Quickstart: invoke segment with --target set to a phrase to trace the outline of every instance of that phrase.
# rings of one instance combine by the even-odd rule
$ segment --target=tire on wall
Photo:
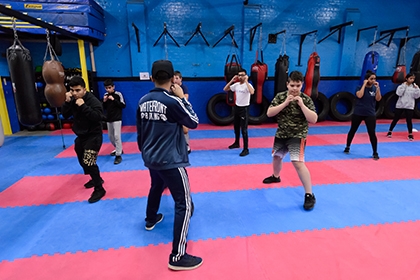
[[[256,125],[264,123],[268,118],[266,113],[268,108],[270,104],[269,100],[264,96],[262,98],[262,103],[260,104],[252,103],[250,104],[249,113],[249,124],[254,125]]]
[[[229,106],[226,102],[226,93],[218,93],[211,97],[207,104],[206,110],[209,120],[216,125],[223,126],[229,125],[233,123],[234,117],[233,107]]]
[[[375,112],[376,118],[380,118],[383,114],[384,110],[384,106],[385,102],[383,96],[379,102],[377,100],[376,105]]]
[[[318,117],[317,123],[318,122],[326,120],[330,110],[330,103],[328,99],[323,93],[319,92],[318,91],[318,96],[314,101]]]
[[[339,121],[347,121],[351,120],[352,114],[353,114],[356,100],[356,96],[349,92],[338,92],[330,97],[329,102],[330,100],[330,114],[333,119]],[[342,111],[344,110],[345,112]]]

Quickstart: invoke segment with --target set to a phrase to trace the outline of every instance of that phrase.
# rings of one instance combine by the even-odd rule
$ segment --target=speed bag
[[[320,58],[317,52],[312,52],[310,56],[308,62],[307,70],[305,76],[305,86],[304,93],[309,96],[315,101],[318,97],[318,86],[320,79]]]
[[[266,64],[258,60],[253,64],[251,66],[251,80],[254,87],[255,93],[254,91],[253,98],[254,102],[258,104],[261,104],[263,100],[263,86],[267,78],[268,68]]]
[[[359,84],[362,85],[364,81],[365,76],[367,71],[371,71],[375,73],[377,69],[379,60],[379,55],[377,52],[373,51],[371,51],[366,54],[364,59],[361,76]]]
[[[287,90],[288,73],[289,65],[289,56],[285,55],[280,55],[276,62],[275,67],[274,88],[274,97],[278,92],[283,92]]]
[[[42,69],[42,75],[44,80],[46,84],[44,91],[45,96],[50,106],[55,107],[60,107],[64,104],[66,96],[66,88],[64,85],[65,76],[64,69],[62,65],[59,61],[55,60],[49,60],[44,62]]]
[[[415,76],[415,83],[418,85],[420,85],[420,51],[419,51],[415,53],[412,60],[410,68],[410,72],[414,74]]]
[[[398,65],[396,68],[392,77],[392,82],[398,84],[400,84],[404,82],[405,81],[406,73],[406,66],[404,65]]]
[[[231,81],[234,76],[238,74],[238,72],[241,68],[241,66],[236,55],[237,54],[232,54],[232,56],[228,55],[226,59],[224,70],[224,75],[226,83],[227,82]],[[231,58],[230,60],[229,62],[229,58]]]
[[[18,45],[13,45],[7,49],[7,60],[11,78],[18,119],[21,124],[25,126],[32,126],[40,124],[42,121],[42,117],[39,97],[36,89],[34,71],[31,56],[29,50]]]

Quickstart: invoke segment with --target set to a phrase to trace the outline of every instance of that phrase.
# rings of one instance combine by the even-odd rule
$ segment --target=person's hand
[[[301,96],[294,96],[293,100],[297,102],[297,103],[300,107],[304,104],[302,99]]]
[[[248,82],[249,77],[250,76],[246,75],[244,77],[245,82]]]
[[[289,105],[291,101],[292,102],[294,100],[294,96],[290,94],[289,94],[286,99],[285,101],[286,105]]]
[[[185,97],[184,94],[183,90],[178,84],[175,84],[171,85],[171,90],[173,94],[180,98],[184,98]]]
[[[84,98],[78,98],[75,103],[79,106],[83,105],[85,103],[83,99]]]
[[[108,98],[110,100],[114,100],[114,97],[111,95],[109,95]]]
[[[414,88],[419,88],[419,86],[415,83],[413,83]]]
[[[65,101],[68,102],[72,101],[71,100],[72,95],[71,92],[66,92],[65,97],[66,95],[66,97]]]
[[[363,85],[365,85],[369,82],[368,81],[366,78],[363,83]]]
[[[236,75],[231,79],[231,83],[236,83],[234,82],[238,79],[238,75]]]
[[[374,84],[378,89],[379,87],[379,83],[378,82],[374,82]]]
[[[106,102],[108,99],[108,95],[106,95],[108,94],[104,95],[103,101]]]

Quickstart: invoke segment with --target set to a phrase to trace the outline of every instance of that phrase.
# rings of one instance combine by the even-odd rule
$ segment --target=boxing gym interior
[[[250,279],[420,279],[420,238],[420,171],[420,106],[416,100],[413,115],[413,140],[409,142],[405,115],[398,122],[390,138],[387,133],[396,111],[397,87],[405,83],[408,72],[416,75],[415,83],[420,85],[420,1],[403,2],[384,0],[293,1],[149,0],[15,0],[0,2],[0,160],[0,279]],[[189,100],[199,119],[198,128],[189,130],[191,152],[187,171],[195,209],[189,225],[187,253],[203,258],[203,265],[191,271],[173,271],[167,268],[173,236],[174,202],[168,189],[163,192],[159,210],[165,217],[152,231],[145,230],[145,212],[151,180],[137,145],[136,114],[139,100],[155,86],[150,79],[153,61],[171,60],[175,70],[179,70],[189,91]],[[121,164],[114,164],[113,149],[104,124],[103,141],[97,161],[107,192],[101,200],[92,204],[87,201],[91,192],[82,185],[89,180],[78,163],[74,147],[73,119],[63,117],[61,112],[63,101],[48,97],[46,87],[55,86],[63,95],[68,89],[68,81],[75,76],[83,76],[88,91],[101,100],[105,92],[104,81],[111,78],[124,97],[127,108],[123,109],[121,138],[124,152]],[[264,184],[263,179],[272,174],[272,149],[277,126],[276,119],[267,117],[267,110],[276,94],[287,90],[287,74],[299,70],[305,77],[302,92],[312,98],[318,117],[317,122],[309,125],[304,161],[310,173],[316,204],[313,210],[307,212],[302,206],[305,192],[289,156],[284,157],[279,183]],[[371,143],[363,121],[352,142],[350,153],[343,153],[356,101],[356,89],[363,84],[367,70],[375,72],[382,99],[375,106],[379,160],[373,160]],[[232,99],[223,89],[238,68],[245,68],[256,91],[249,108],[249,156],[239,156],[240,149],[228,149],[234,140]],[[46,67],[63,70],[66,76],[56,77],[56,70],[46,74]]]

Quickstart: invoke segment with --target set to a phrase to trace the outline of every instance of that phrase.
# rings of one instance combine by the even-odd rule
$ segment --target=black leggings
[[[244,147],[244,149],[248,149],[248,130],[249,106],[241,107],[235,105],[234,110],[234,123],[235,143],[239,144],[240,134],[241,131],[242,133]]]
[[[376,116],[365,116],[353,115],[352,118],[351,122],[351,126],[347,136],[347,147],[350,147],[352,141],[362,121],[364,121],[366,125],[373,152],[373,153],[377,153],[377,139],[375,131],[376,127]]]
[[[412,130],[413,126],[412,123],[412,119],[414,114],[414,110],[408,109],[400,109],[396,108],[394,118],[390,126],[389,131],[393,131],[394,128],[404,112],[405,112],[407,126],[409,134],[412,134]]]

